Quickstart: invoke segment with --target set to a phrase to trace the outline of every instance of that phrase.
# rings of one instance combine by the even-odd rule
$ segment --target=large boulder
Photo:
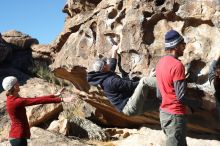
[[[95,140],[104,141],[102,140],[107,140],[108,138],[106,134],[102,128],[88,120],[75,116],[76,117],[72,117],[69,121],[69,125],[70,127],[69,132],[69,136],[74,136],[82,138],[86,138]]]
[[[64,6],[63,12],[67,13],[70,17],[72,17],[77,14],[79,13],[86,12],[93,10],[96,6],[97,5],[102,1],[100,0],[83,0],[77,1],[73,0],[69,0],[65,3],[67,4]]]
[[[55,120],[52,122],[51,123],[47,129],[47,130],[62,134],[67,136],[68,134],[69,124],[67,119],[58,119],[60,120]]]
[[[177,10],[177,15],[184,19],[189,18],[205,21],[210,21],[213,17],[215,14],[219,12],[219,4],[220,4],[219,0],[204,1],[200,0],[202,1],[193,1],[191,2],[187,1],[179,7],[178,12]]]
[[[0,39],[0,50],[4,51],[1,53],[2,57],[2,62],[4,59],[4,65],[10,66],[18,69],[23,71],[27,73],[30,72],[30,69],[33,65],[33,60],[31,50],[31,46],[34,44],[38,44],[38,40],[30,37],[29,35],[21,33],[21,32],[13,30],[9,31],[2,33],[2,39]]]
[[[104,130],[102,128],[88,120],[84,118],[77,116],[72,116],[71,119],[59,118],[59,120],[56,120],[51,123],[47,130],[59,133],[72,137],[72,136],[81,138],[86,139],[96,140],[103,141],[108,139],[108,137]]]
[[[33,60],[31,50],[17,50],[19,51],[14,51],[5,59],[4,64],[11,67],[15,68],[25,73],[30,74],[31,70],[31,69],[33,66],[34,61]]]
[[[216,1],[209,2],[205,1],[200,1],[190,2],[178,0],[156,1],[125,1],[121,0],[103,1],[99,1],[93,3],[89,6],[85,6],[85,1],[74,3],[69,0],[63,11],[68,14],[63,30],[52,45],[54,51],[57,53],[54,58],[54,63],[50,66],[56,76],[69,80],[79,89],[87,92],[94,96],[90,99],[83,99],[87,102],[96,107],[96,115],[102,124],[124,127],[133,126],[149,123],[159,126],[158,111],[148,112],[144,114],[146,116],[129,117],[117,112],[112,106],[99,101],[99,95],[91,93],[90,87],[86,80],[86,72],[90,71],[94,59],[103,56],[110,56],[111,52],[111,48],[113,44],[119,45],[121,53],[119,63],[119,68],[115,71],[120,74],[123,70],[131,75],[141,77],[147,75],[150,69],[155,67],[159,58],[164,55],[164,35],[169,29],[174,29],[183,35],[187,44],[184,55],[181,59],[185,66],[189,66],[189,76],[187,80],[195,85],[189,86],[189,97],[194,98],[205,103],[201,110],[196,110],[194,114],[189,117],[189,129],[200,133],[205,132],[215,134],[219,133],[220,129],[214,113],[216,102],[212,92],[208,91],[208,81],[207,74],[209,65],[213,57],[217,50],[219,42],[219,15],[220,11]],[[209,124],[204,125],[203,121],[207,121]],[[155,93],[150,96],[155,97]]]
[[[43,62],[47,64],[50,64],[52,61],[52,56],[54,56],[54,53],[51,47],[51,45],[37,44],[35,44],[31,46],[32,52],[32,56],[35,61]]]
[[[54,133],[45,130],[40,128],[34,127],[32,127],[31,130],[31,134],[32,136],[30,140],[28,140],[28,145],[35,146],[43,145],[46,146],[52,146],[50,145],[57,146],[68,146],[72,145],[77,146],[90,146],[90,144],[88,144],[79,140],[74,140],[64,136]],[[0,146],[6,146],[10,145],[8,140],[4,142],[0,143]]]
[[[91,144],[87,144],[82,142],[78,140],[71,139],[61,135],[44,130],[36,127],[32,127],[34,128],[31,128],[31,132],[32,136],[30,143],[30,145],[34,146],[38,146],[40,144],[46,146],[52,146],[50,145],[59,146],[67,146],[71,145],[78,146],[88,146]]]
[[[3,39],[1,35],[0,36],[0,62],[4,61],[8,55],[9,54],[12,52],[12,49],[10,45]]]
[[[119,138],[119,140],[112,142],[113,144],[123,146],[131,146],[135,145],[142,146],[152,146],[156,145],[161,146],[165,145],[165,142],[166,138],[164,134],[161,130],[153,130],[149,128],[144,127],[142,128],[137,130],[135,129],[121,129],[122,132],[119,134],[113,136]],[[216,146],[220,144],[220,142],[216,140],[204,139],[199,139],[187,137],[187,145],[192,146],[198,146],[198,145],[202,146],[206,146],[210,145],[212,146]],[[122,135],[125,135],[125,134],[129,136],[126,138],[121,138],[118,136]],[[116,131],[120,131],[120,129],[119,129]],[[156,137],[156,141],[155,139]]]
[[[38,44],[39,43],[37,39],[33,38],[26,34],[24,34],[21,32],[15,30],[12,30],[2,33],[2,38],[7,42],[13,45],[14,46],[16,46],[15,49],[30,49],[31,45],[36,44]]]
[[[205,68],[207,68],[217,49],[216,44],[219,44],[218,33],[218,27],[212,24],[212,20],[219,16],[219,7],[215,4],[219,1],[208,2],[198,1],[192,3],[179,1],[175,2],[173,0],[167,1],[154,1],[156,2],[135,1],[131,2],[127,1],[115,0],[117,1],[102,1],[97,3],[93,8],[86,11],[91,12],[85,15],[79,11],[78,15],[74,15],[66,20],[63,32],[59,35],[56,43],[52,45],[57,52],[54,62],[51,67],[58,76],[65,78],[77,75],[70,72],[74,67],[84,67],[89,71],[94,59],[99,56],[110,56],[111,50],[112,40],[117,40],[116,43],[121,47],[121,65],[124,71],[143,75],[147,74],[148,68],[154,67],[159,57],[163,55],[164,39],[164,34],[170,29],[174,29],[180,32],[184,37],[187,42],[186,51],[184,56],[182,59],[185,64],[190,63],[195,60],[202,59],[201,61],[205,61]],[[71,73],[65,77],[60,68],[66,68],[64,69]],[[68,7],[74,6],[73,2],[70,0],[68,2]],[[78,81],[80,86],[84,86],[86,84],[79,80]],[[77,2],[83,6],[84,2]]]

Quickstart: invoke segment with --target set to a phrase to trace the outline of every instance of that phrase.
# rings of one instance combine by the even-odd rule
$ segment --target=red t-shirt
[[[186,107],[178,101],[178,100],[176,96],[174,85],[175,80],[176,81],[185,79],[185,70],[183,65],[180,60],[177,59],[172,56],[168,55],[163,57],[159,60],[159,61],[156,67],[156,75],[158,87],[160,91],[162,98],[162,102],[160,106],[161,109],[166,112],[173,114],[186,114]]]
[[[47,96],[32,98],[26,98],[10,96],[7,96],[6,107],[8,113],[11,121],[11,129],[9,133],[9,137],[12,138],[30,138],[30,130],[28,120],[27,118],[25,106],[47,103],[59,103],[61,102],[61,98],[51,98],[55,96],[52,95],[51,96]]]

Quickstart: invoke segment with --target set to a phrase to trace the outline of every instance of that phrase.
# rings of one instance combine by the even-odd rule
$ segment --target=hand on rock
[[[58,92],[54,94],[54,96],[58,96],[62,95],[65,90],[65,88],[61,88],[63,89],[59,89],[61,90],[59,91]]]
[[[113,53],[116,53],[121,54],[117,51],[119,50],[119,46],[115,45],[113,45],[112,48]]]

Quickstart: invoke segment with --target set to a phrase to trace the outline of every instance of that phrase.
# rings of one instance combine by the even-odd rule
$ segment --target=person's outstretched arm
[[[110,61],[109,64],[110,70],[114,72],[116,68],[117,63],[117,59],[118,53],[117,52],[119,48],[118,46],[114,45],[113,44],[112,48],[111,52],[112,50],[112,55],[109,61]]]
[[[15,101],[19,103],[18,104],[25,106],[29,106],[39,104],[57,103],[64,102],[69,102],[73,101],[75,97],[70,97],[62,98],[52,95],[48,96],[44,96],[32,98],[19,98]]]

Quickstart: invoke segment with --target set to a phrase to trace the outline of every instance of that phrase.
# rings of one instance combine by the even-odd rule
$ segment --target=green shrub
[[[71,84],[63,79],[61,79],[57,77],[52,73],[50,69],[46,63],[43,63],[35,62],[31,72],[33,76],[35,76],[45,80],[50,83],[52,83],[63,87],[66,86],[70,85]]]

